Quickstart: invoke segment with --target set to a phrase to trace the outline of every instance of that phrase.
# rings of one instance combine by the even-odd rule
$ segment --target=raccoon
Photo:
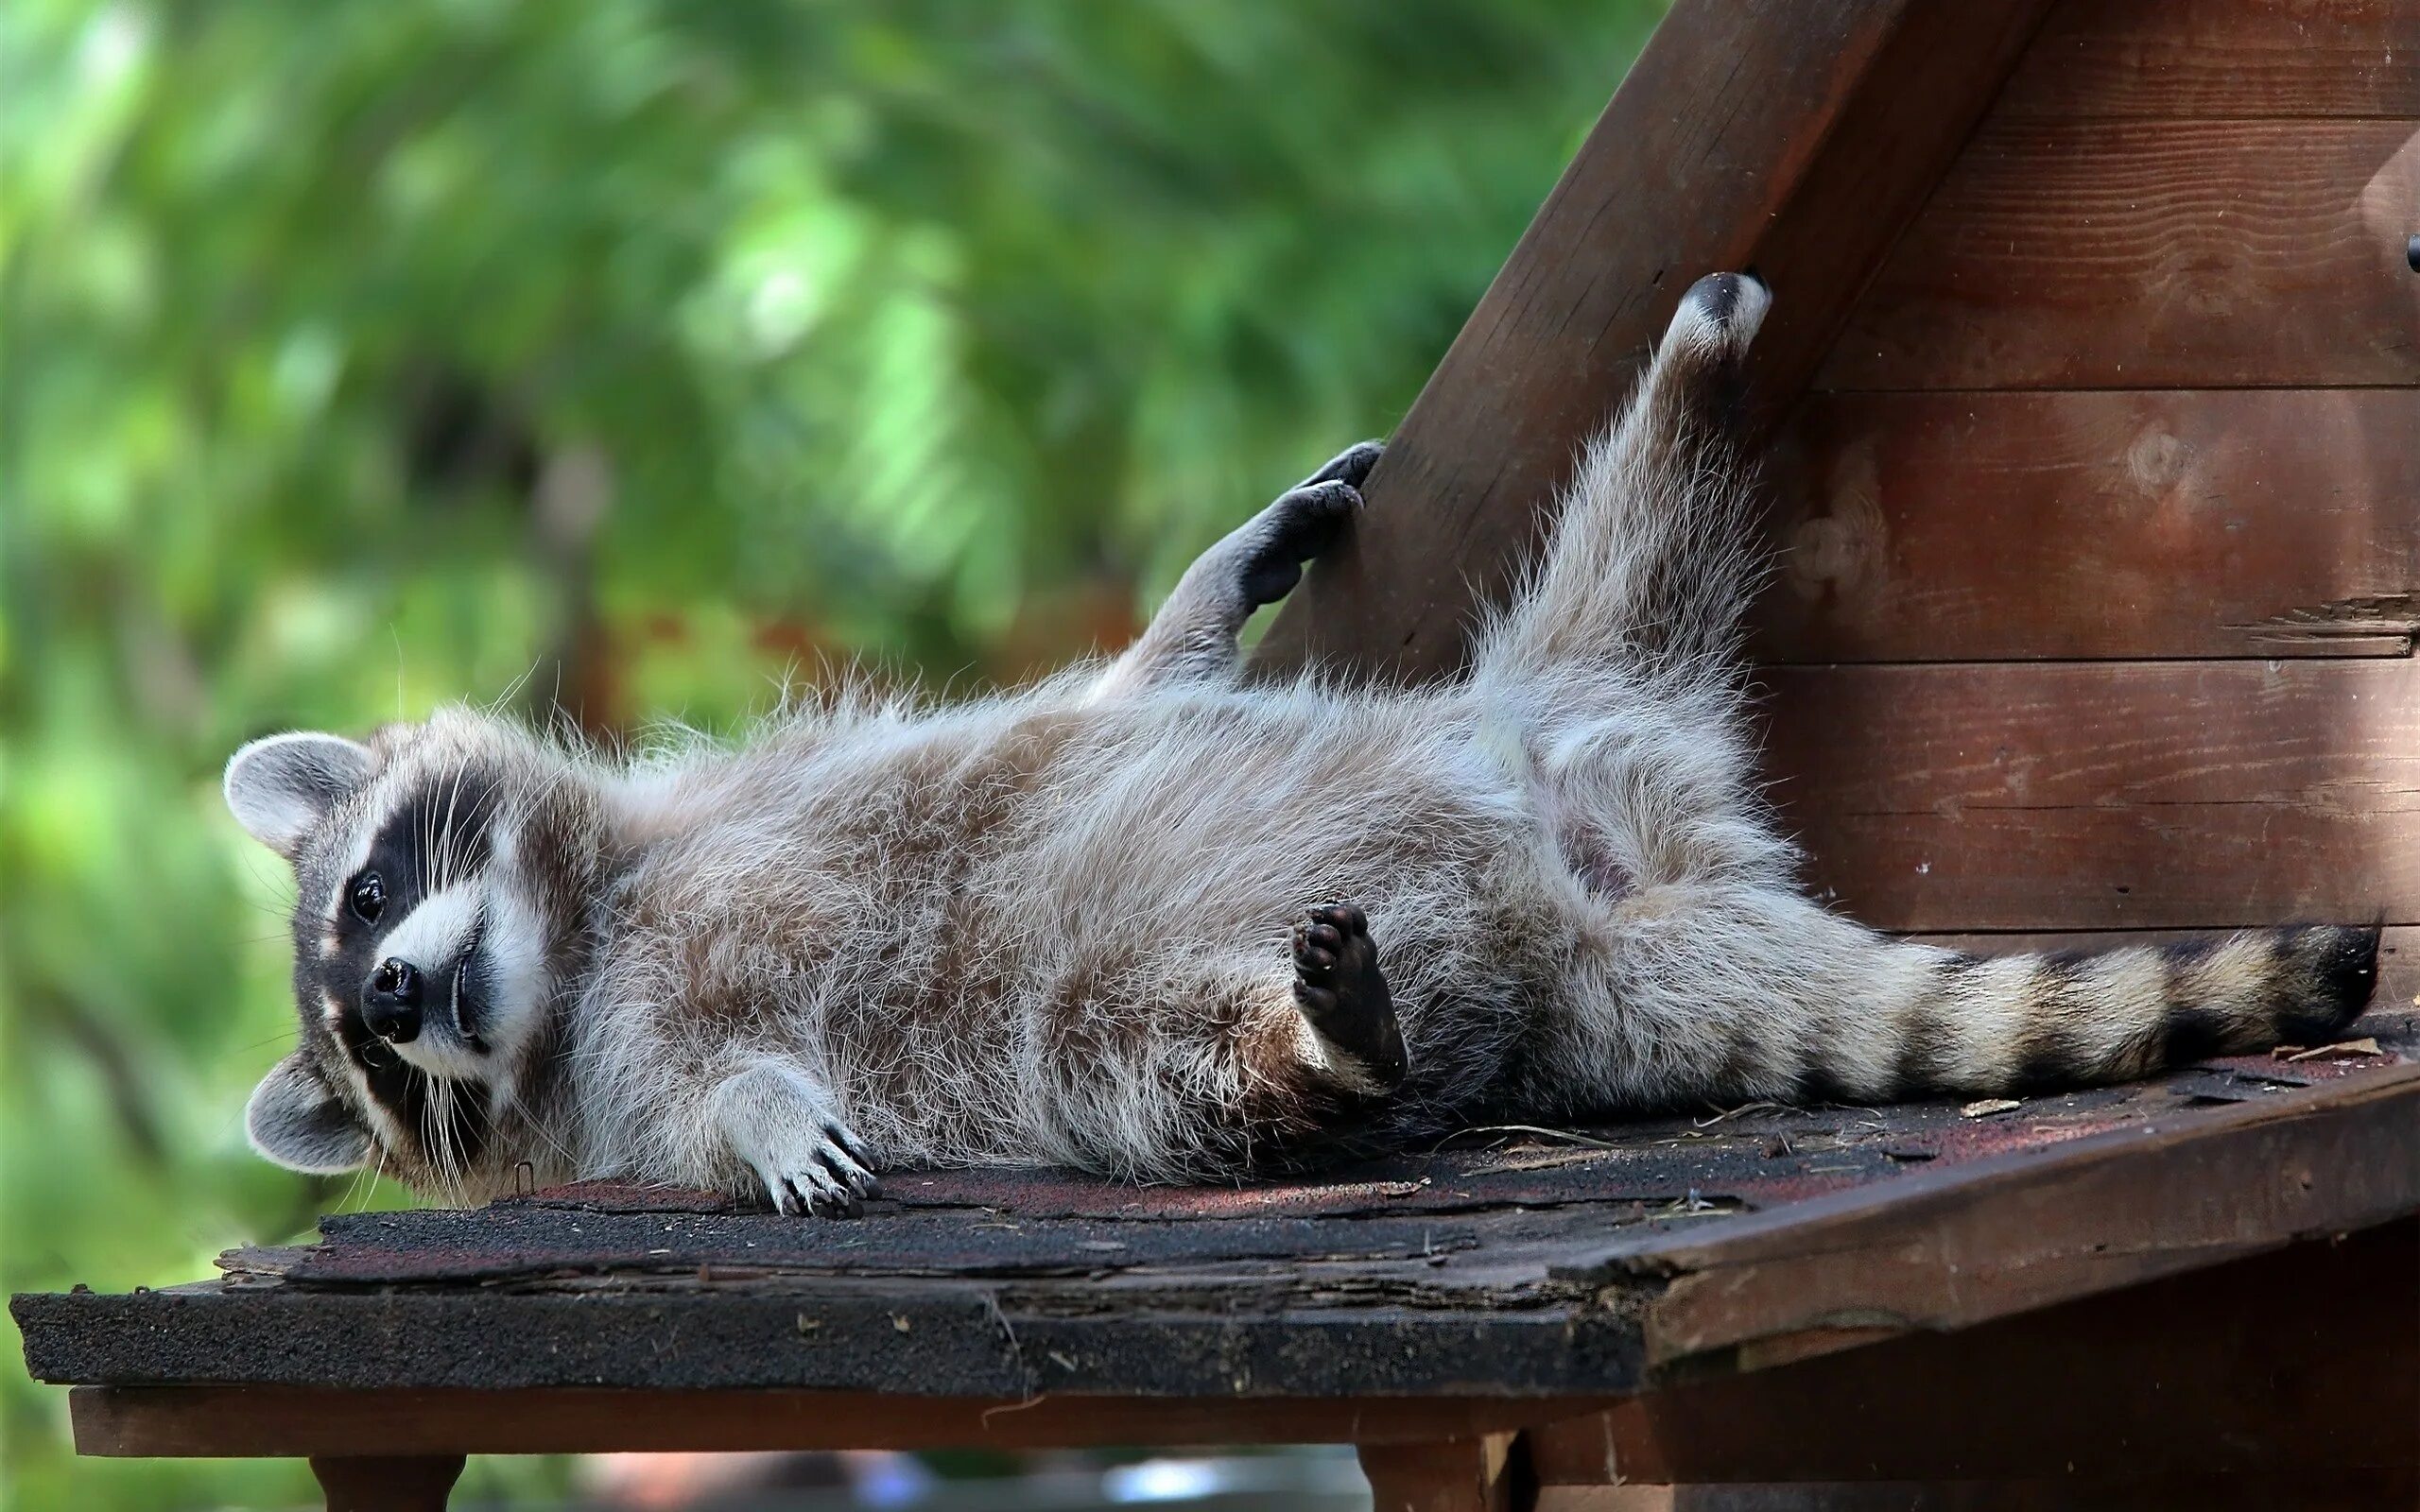
[[[1451,681],[1408,692],[1308,674],[1265,684],[1239,676],[1238,631],[1352,524],[1377,445],[1352,448],[1203,555],[1130,649],[1007,694],[951,706],[849,691],[784,712],[734,748],[695,741],[625,758],[570,746],[468,708],[354,739],[296,732],[247,745],[225,774],[234,816],[293,864],[300,1043],[258,1086],[247,1125],[264,1156],[306,1173],[378,1165],[441,1200],[477,1202],[514,1183],[604,1177],[725,1190],[803,1214],[856,1213],[888,1169],[990,1162],[1056,1162],[1135,1181],[1234,1178],[1502,1118],[1560,1121],[1685,1104],[2000,1093],[2130,1077],[2187,1058],[2328,1036],[2361,1011],[2376,983],[2377,930],[2313,926],[2093,954],[1978,956],[1878,936],[1810,902],[1754,777],[1739,625],[1759,573],[1735,416],[1743,355],[1770,303],[1757,280],[1714,274],[1688,290],[1635,391],[1584,454],[1549,543]]]

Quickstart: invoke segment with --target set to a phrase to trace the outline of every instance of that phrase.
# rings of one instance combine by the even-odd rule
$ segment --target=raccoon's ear
[[[287,1055],[258,1085],[248,1104],[246,1119],[249,1141],[257,1152],[278,1165],[305,1174],[331,1175],[355,1170],[369,1159],[369,1136],[351,1112],[295,1053]]]
[[[268,736],[246,745],[230,760],[222,784],[230,809],[251,835],[292,860],[304,838],[337,802],[368,781],[376,762],[369,747],[333,734],[302,732]]]

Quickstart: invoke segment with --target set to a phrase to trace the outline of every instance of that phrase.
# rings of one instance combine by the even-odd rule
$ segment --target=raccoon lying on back
[[[1560,1119],[1679,1103],[1982,1093],[2129,1077],[2189,1057],[2327,1036],[2360,1012],[2375,986],[2377,931],[2320,926],[2099,954],[1979,957],[1879,936],[1808,902],[1756,793],[1737,632],[1757,570],[1725,421],[1742,354],[1770,301],[1754,279],[1717,274],[1689,290],[1635,396],[1585,456],[1549,548],[1457,681],[1422,692],[1237,679],[1236,633],[1253,608],[1279,599],[1355,513],[1376,446],[1352,449],[1201,558],[1138,643],[1119,657],[996,698],[935,710],[847,698],[774,722],[741,750],[691,748],[628,765],[558,747],[499,718],[458,709],[371,738],[283,734],[245,747],[227,770],[226,797],[246,828],[294,862],[301,1042],[261,1083],[248,1112],[254,1145],[287,1167],[331,1173],[373,1161],[424,1191],[473,1201],[508,1188],[524,1160],[541,1183],[598,1175],[761,1194],[785,1211],[854,1212],[888,1166],[1049,1160],[1145,1180],[1223,1176],[1491,1118]]]

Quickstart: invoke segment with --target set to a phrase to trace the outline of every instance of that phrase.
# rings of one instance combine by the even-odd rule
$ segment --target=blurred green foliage
[[[873,654],[942,677],[1007,678],[1124,634],[1199,547],[1348,440],[1391,428],[1662,9],[1659,0],[899,0],[881,6],[601,0],[320,0],[194,4],[9,0],[0,22],[0,1279],[9,1290],[191,1280],[227,1245],[294,1237],[326,1206],[404,1198],[283,1175],[247,1154],[239,1116],[251,1084],[290,1039],[282,868],[220,814],[216,773],[242,739],[285,726],[358,730],[455,697],[509,696],[610,731],[658,714],[723,725],[823,658]],[[11,1333],[0,1377],[0,1499],[24,1506],[302,1503],[310,1494],[294,1466],[71,1463],[60,1395],[26,1380]],[[552,1471],[481,1467],[490,1493],[541,1491]]]

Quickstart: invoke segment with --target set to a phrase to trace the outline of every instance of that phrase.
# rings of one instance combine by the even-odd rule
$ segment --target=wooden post
[[[1374,1512],[1528,1512],[1529,1498],[1516,1486],[1514,1447],[1517,1435],[1502,1433],[1477,1437],[1413,1443],[1359,1446],[1359,1460],[1372,1486]]]
[[[465,1463],[462,1455],[311,1457],[308,1462],[323,1491],[327,1512],[441,1512]]]

